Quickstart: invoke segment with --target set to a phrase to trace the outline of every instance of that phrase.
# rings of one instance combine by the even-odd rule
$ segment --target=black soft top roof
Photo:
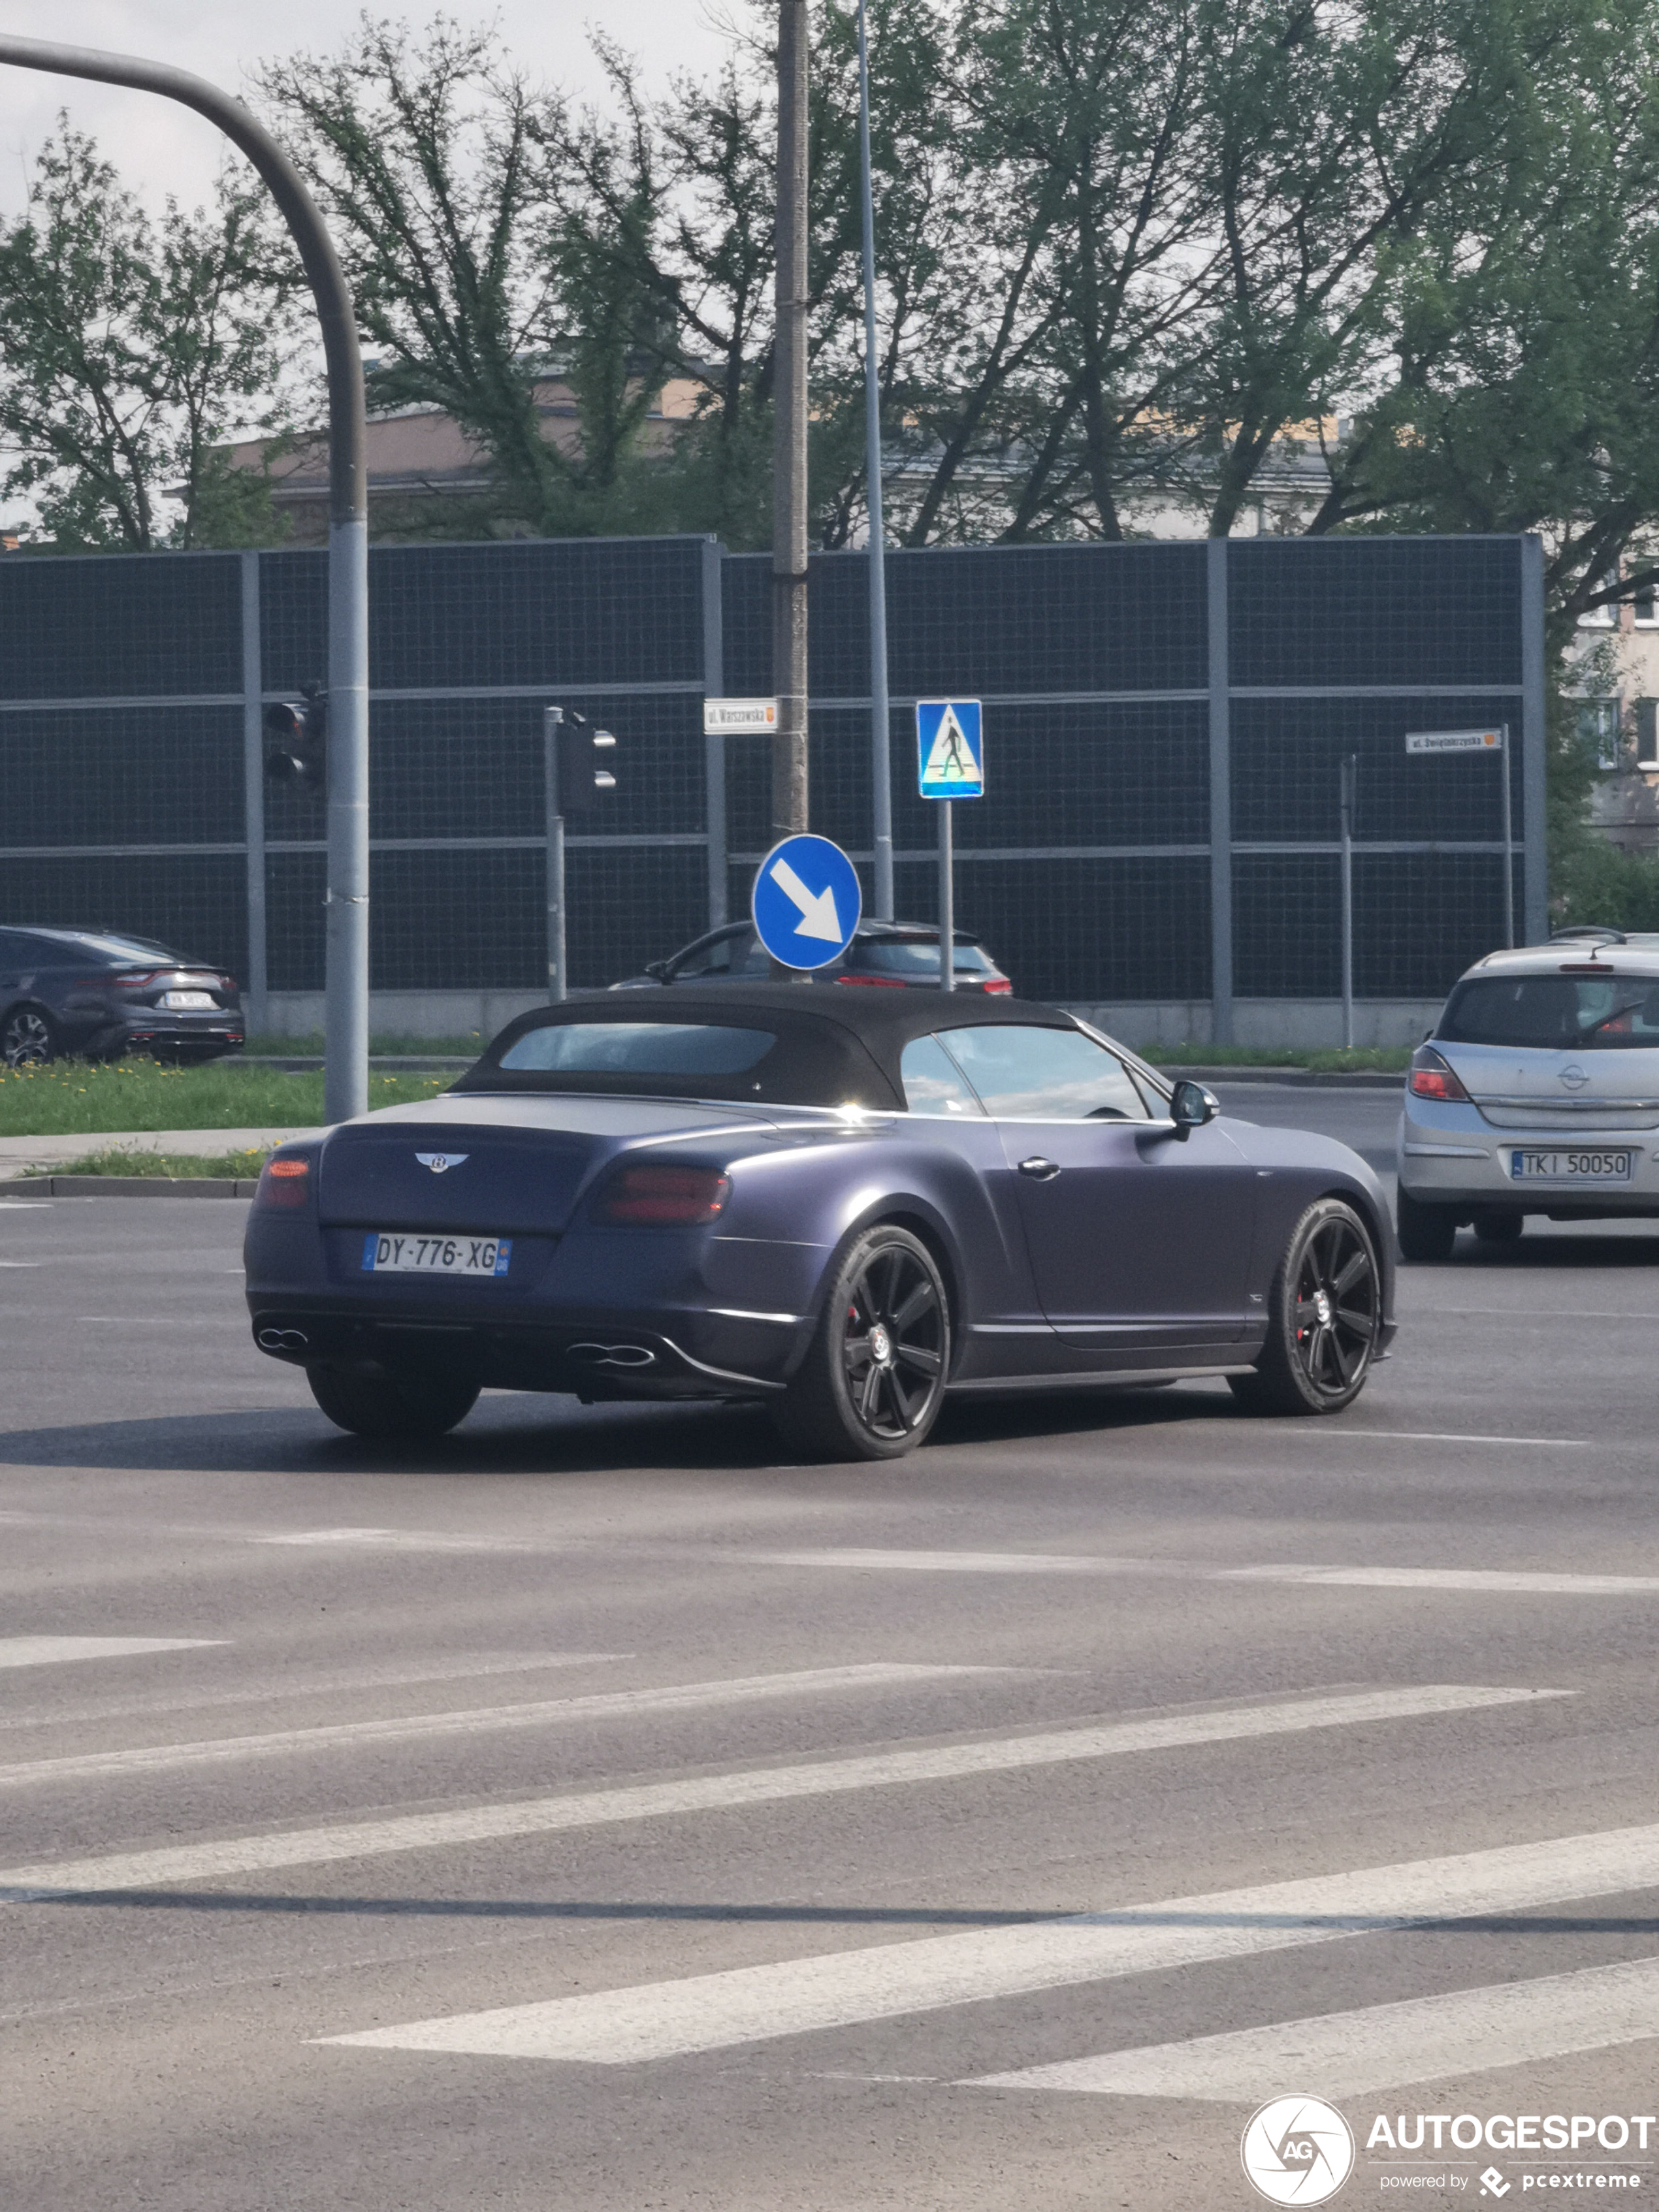
[[[771,1031],[777,1043],[753,1068],[734,1075],[678,1079],[629,1075],[625,1087],[630,1095],[716,1098],[750,1103],[833,1107],[846,1104],[904,1109],[899,1062],[905,1043],[949,1028],[1012,1024],[1073,1030],[1073,1018],[1051,1006],[1005,996],[910,990],[756,984],[698,992],[682,985],[663,994],[605,994],[520,1015],[499,1035],[477,1064],[451,1088],[457,1091],[617,1092],[616,1077],[501,1068],[501,1057],[523,1036],[539,1028],[578,1024],[663,1025],[708,1024]]]

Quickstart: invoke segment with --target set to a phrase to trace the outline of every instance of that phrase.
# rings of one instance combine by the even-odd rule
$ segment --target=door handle
[[[1044,1181],[1050,1180],[1060,1172],[1060,1164],[1041,1156],[1032,1156],[1018,1163],[1018,1171],[1036,1180]]]

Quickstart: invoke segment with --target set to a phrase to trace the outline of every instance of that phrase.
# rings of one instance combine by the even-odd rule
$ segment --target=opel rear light
[[[900,978],[866,974],[842,973],[835,979],[837,984],[904,989],[904,981]]]
[[[307,1205],[310,1184],[310,1162],[305,1158],[276,1156],[268,1160],[262,1170],[254,1199],[256,1207],[296,1209]]]
[[[987,995],[1012,994],[1012,981],[1005,977],[994,977],[986,981],[982,988]]]
[[[1407,1082],[1407,1090],[1414,1097],[1446,1103],[1472,1103],[1464,1085],[1443,1055],[1431,1047],[1424,1046],[1413,1054]]]
[[[617,1171],[601,1194],[596,1210],[598,1218],[605,1224],[645,1225],[691,1225],[712,1220],[720,1212],[731,1191],[730,1179],[718,1170],[652,1162],[625,1164]]]

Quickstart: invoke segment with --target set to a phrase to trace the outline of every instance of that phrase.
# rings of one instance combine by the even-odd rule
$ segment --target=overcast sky
[[[273,52],[336,51],[359,10],[337,0],[4,0],[4,26],[15,33],[167,59],[240,92],[249,67]],[[211,126],[174,102],[9,68],[0,72],[0,208],[16,210],[27,165],[64,106],[78,126],[89,131],[146,200],[155,206],[171,191],[191,203],[205,197],[223,141]],[[586,26],[596,23],[645,60],[648,82],[659,84],[673,67],[711,67],[725,51],[708,0],[501,0],[497,6],[396,0],[373,11],[421,25],[444,13],[468,24],[497,20],[505,44],[534,75],[579,92],[595,88],[596,74],[586,45]]]

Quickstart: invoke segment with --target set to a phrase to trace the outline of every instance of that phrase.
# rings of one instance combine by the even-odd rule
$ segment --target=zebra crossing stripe
[[[1659,2038],[1659,1957],[1342,2012],[976,2078],[969,2086],[1245,2103],[1259,2101],[1263,2084],[1291,2081],[1326,2098],[1358,2095],[1399,2085],[1446,2079]]]
[[[1552,1690],[1431,1685],[1297,1698],[1265,1705],[827,1759],[432,1813],[409,1814],[0,1869],[0,1902],[23,1903],[191,1881],[211,1881],[284,1868],[365,1859],[410,1850],[441,1848],[712,1811],[748,1810],[768,1803],[890,1786],[924,1784],[1087,1759],[1300,1733],[1305,1730],[1504,1707],[1572,1694]]]

